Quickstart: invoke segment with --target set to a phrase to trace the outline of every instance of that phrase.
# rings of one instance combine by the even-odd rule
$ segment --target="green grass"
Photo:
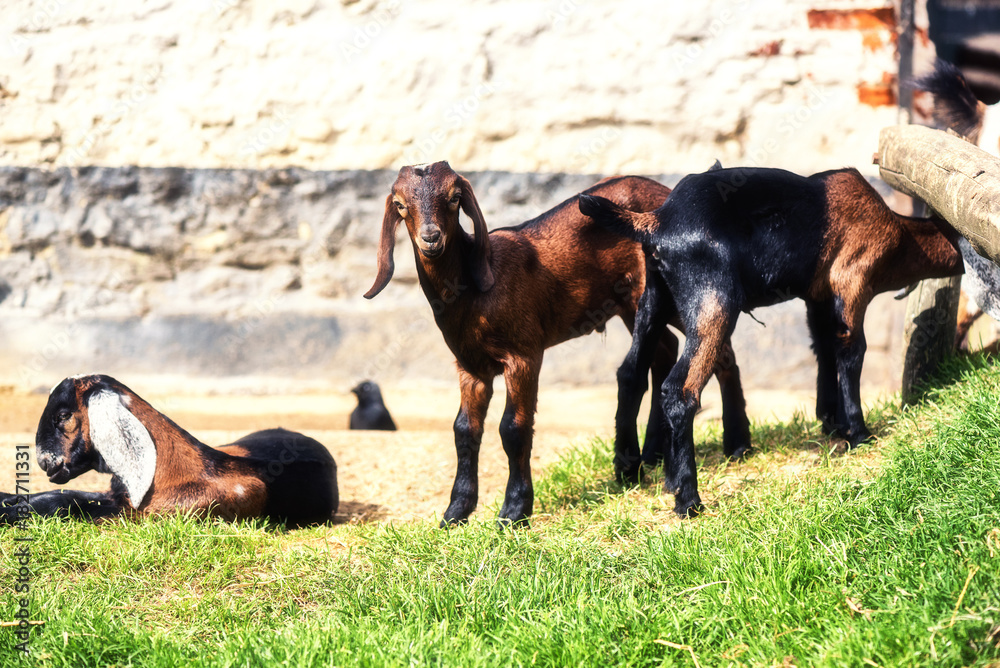
[[[32,617],[46,622],[32,637],[30,659],[0,648],[1,665],[77,666],[580,665],[675,666],[1000,666],[1000,369],[979,358],[951,362],[921,404],[904,410],[882,405],[868,416],[879,442],[849,454],[821,435],[815,422],[799,415],[786,423],[753,425],[758,453],[742,464],[722,462],[719,427],[710,425],[699,432],[700,485],[709,511],[697,520],[677,521],[656,482],[625,491],[613,482],[610,444],[600,441],[571,453],[536,482],[536,515],[529,530],[499,532],[489,516],[454,530],[438,530],[431,522],[324,527],[285,532],[253,524],[230,525],[182,516],[98,525],[34,519]],[[0,546],[3,573],[14,570],[12,531],[8,528]],[[3,642],[13,647],[13,632],[2,628]]]

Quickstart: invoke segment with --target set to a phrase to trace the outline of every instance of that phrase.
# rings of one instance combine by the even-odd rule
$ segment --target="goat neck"
[[[97,455],[97,469],[113,473],[120,484],[114,486],[119,494],[127,494],[128,505],[140,512],[153,512],[177,507],[205,507],[205,499],[225,498],[224,490],[230,486],[234,475],[246,480],[247,487],[262,485],[251,461],[232,456],[203,444],[120,382],[107,376],[92,376],[76,380],[78,404],[82,409],[81,425],[86,424],[84,437]]]
[[[474,293],[478,294],[472,269],[469,265],[468,256],[472,252],[473,242],[469,235],[462,232],[449,241],[440,257],[430,259],[423,257],[414,243],[414,252],[419,282],[424,293],[436,316],[455,310],[458,305],[467,301],[469,296]]]
[[[957,245],[957,232],[946,223],[936,218],[922,218],[906,216],[890,212],[898,225],[898,239],[894,246],[881,258],[880,267],[872,277],[872,288],[875,293],[897,290],[925,279],[942,278],[963,274],[962,257]]]

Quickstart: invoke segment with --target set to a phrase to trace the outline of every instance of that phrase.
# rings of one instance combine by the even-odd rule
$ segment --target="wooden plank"
[[[971,242],[980,254],[1000,264],[1000,159],[976,147],[955,135],[918,125],[903,125],[884,128],[880,133],[878,159],[880,176],[893,188],[923,201]]]

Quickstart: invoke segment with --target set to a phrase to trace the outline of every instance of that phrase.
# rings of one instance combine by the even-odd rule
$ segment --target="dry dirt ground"
[[[356,399],[348,392],[315,392],[307,394],[229,395],[156,394],[156,384],[128,383],[132,389],[207,445],[226,444],[253,430],[279,426],[303,432],[323,443],[337,460],[341,505],[336,522],[431,520],[439,518],[448,504],[455,463],[452,423],[458,407],[457,387],[382,386],[384,397],[400,429],[396,432],[352,431],[345,429]],[[617,392],[613,384],[593,387],[541,387],[531,463],[535,476],[568,449],[588,444],[593,436],[612,437]],[[15,444],[33,444],[35,427],[47,398],[44,392],[28,394],[0,387],[0,490],[13,492]],[[481,449],[479,515],[498,511],[508,471],[497,430],[503,407],[502,379],[498,379]],[[774,420],[789,417],[797,408],[812,414],[812,393],[751,390],[746,394],[751,419]],[[715,381],[705,391],[699,421],[718,419],[721,414]],[[90,472],[64,486],[71,489],[98,490],[107,488],[109,475]],[[37,492],[58,488],[48,481],[32,456],[30,491]]]

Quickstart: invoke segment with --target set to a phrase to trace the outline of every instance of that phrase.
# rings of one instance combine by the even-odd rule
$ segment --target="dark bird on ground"
[[[385,405],[378,385],[371,381],[364,381],[350,391],[358,397],[358,405],[351,414],[349,425],[351,430],[377,430],[396,431],[397,427]]]

